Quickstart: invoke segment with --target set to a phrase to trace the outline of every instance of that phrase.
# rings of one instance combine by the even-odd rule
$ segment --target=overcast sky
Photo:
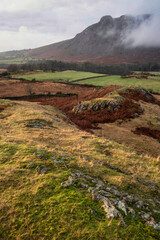
[[[78,33],[85,29],[88,26],[99,21],[102,16],[106,15],[110,15],[114,17],[118,17],[125,14],[129,14],[136,15],[146,13],[151,13],[157,15],[159,19],[160,7],[160,0],[88,0],[15,0],[0,0],[0,51],[5,51],[19,49],[25,49],[38,47],[74,37]]]

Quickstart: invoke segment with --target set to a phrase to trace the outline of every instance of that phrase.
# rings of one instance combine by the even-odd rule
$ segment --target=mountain
[[[98,63],[120,63],[143,62],[160,62],[160,47],[155,47],[154,45],[149,47],[144,44],[138,45],[134,45],[134,38],[138,35],[142,34],[140,29],[138,32],[136,31],[144,25],[147,26],[152,20],[152,16],[148,14],[143,14],[145,15],[133,16],[124,15],[117,18],[113,18],[110,16],[103,16],[99,22],[90,26],[80,33],[78,34],[72,39],[42,47],[26,51],[25,50],[25,56],[35,59],[51,59],[65,61],[77,62],[82,61],[86,61]],[[22,52],[23,57],[24,56],[24,52]]]
[[[124,15],[118,18],[113,18],[110,16],[103,16],[99,22],[90,26],[80,33],[78,34],[72,39],[58,43],[43,47],[32,50],[29,52],[29,56],[35,58],[47,58],[66,61],[79,61],[102,62],[106,63],[133,62],[140,61],[144,62],[151,61],[160,62],[160,48],[155,47],[151,47],[139,46],[133,47],[127,40],[128,36],[135,30],[139,28],[143,24],[150,23],[152,16],[148,14],[137,16],[136,17]]]

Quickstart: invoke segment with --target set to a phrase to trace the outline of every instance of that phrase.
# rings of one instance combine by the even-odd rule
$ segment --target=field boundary
[[[99,78],[111,76],[111,75],[106,74],[106,75],[101,76],[97,76],[85,78],[76,80],[70,81],[71,83],[76,82],[77,82],[90,79]]]

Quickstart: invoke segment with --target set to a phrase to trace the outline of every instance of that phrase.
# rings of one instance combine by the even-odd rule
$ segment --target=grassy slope
[[[21,75],[14,75],[13,77],[19,78],[23,78],[29,80],[31,80],[35,78],[37,80],[57,80],[72,81],[80,79],[94,77],[99,76],[103,76],[103,74],[99,74],[87,72],[83,72],[69,71],[65,71],[61,72],[54,72],[56,73],[48,72],[42,72],[29,74]]]
[[[144,79],[128,78],[124,78],[124,79],[117,75],[112,75],[114,76],[111,76],[99,78],[84,80],[77,83],[82,84],[91,84],[96,86],[100,85],[101,86],[120,85],[121,86],[129,86],[142,87],[150,90],[151,89],[156,92],[160,93],[160,77],[156,77],[156,79],[154,79],[154,77],[148,79]]]
[[[69,124],[67,117],[52,107],[40,106],[35,103],[30,103],[24,102],[17,103],[1,100],[0,104],[9,104],[9,107],[0,113],[0,130],[1,134],[0,139],[0,169],[1,175],[0,180],[0,201],[0,239],[47,239],[113,239],[137,239],[141,240],[150,239],[158,239],[159,235],[151,228],[143,224],[137,216],[134,221],[129,215],[124,218],[127,226],[119,226],[119,219],[107,220],[99,202],[93,201],[88,193],[79,185],[63,188],[61,185],[71,173],[80,170],[94,177],[108,182],[117,186],[121,189],[127,191],[150,198],[155,196],[157,197],[158,192],[136,182],[134,174],[136,172],[136,176],[160,185],[158,163],[158,159],[140,155],[132,150],[112,141],[102,138],[97,138],[90,134],[80,131],[73,125]],[[103,165],[97,163],[99,161],[110,164],[123,170],[128,172],[128,164],[133,175],[126,175],[110,169]],[[38,175],[36,169],[39,164],[41,168],[47,166],[47,173]],[[27,127],[33,125],[33,118],[36,126],[42,126],[42,129],[38,128]],[[53,159],[64,159],[63,163],[55,163]],[[94,214],[89,213],[91,209],[95,210]],[[30,167],[26,167],[30,163],[35,163]]]

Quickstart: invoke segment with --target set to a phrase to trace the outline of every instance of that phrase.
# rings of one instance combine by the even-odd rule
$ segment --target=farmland
[[[138,78],[134,76],[123,78],[119,75],[110,75],[94,73],[88,72],[70,71],[54,72],[49,72],[35,71],[33,72],[20,74],[16,74],[12,75],[12,77],[17,78],[22,78],[28,80],[49,81],[72,83],[85,84],[97,86],[106,86],[115,85],[125,87],[130,86],[146,88],[148,90],[150,90],[157,93],[160,93],[160,74],[156,72],[155,71],[155,76],[150,76],[150,74],[147,78],[143,78],[143,76]],[[141,73],[137,73],[135,74],[139,74]]]
[[[127,87],[126,86],[142,87],[155,92],[160,93],[160,76],[158,77],[150,77],[147,79],[128,78],[121,78],[121,76],[117,75],[113,75],[111,76],[107,76],[99,78],[90,79],[77,82],[80,84],[89,84],[97,86],[106,86],[115,85]]]
[[[81,79],[88,78],[104,76],[103,74],[92,73],[88,72],[68,71],[56,72],[44,72],[40,71],[38,72],[34,72],[29,74],[25,74],[19,75],[20,74],[13,75],[13,77],[18,78],[23,78],[27,80],[31,80],[34,79],[40,81],[45,81],[43,80],[52,81],[54,80],[59,81],[64,81],[69,82]]]

